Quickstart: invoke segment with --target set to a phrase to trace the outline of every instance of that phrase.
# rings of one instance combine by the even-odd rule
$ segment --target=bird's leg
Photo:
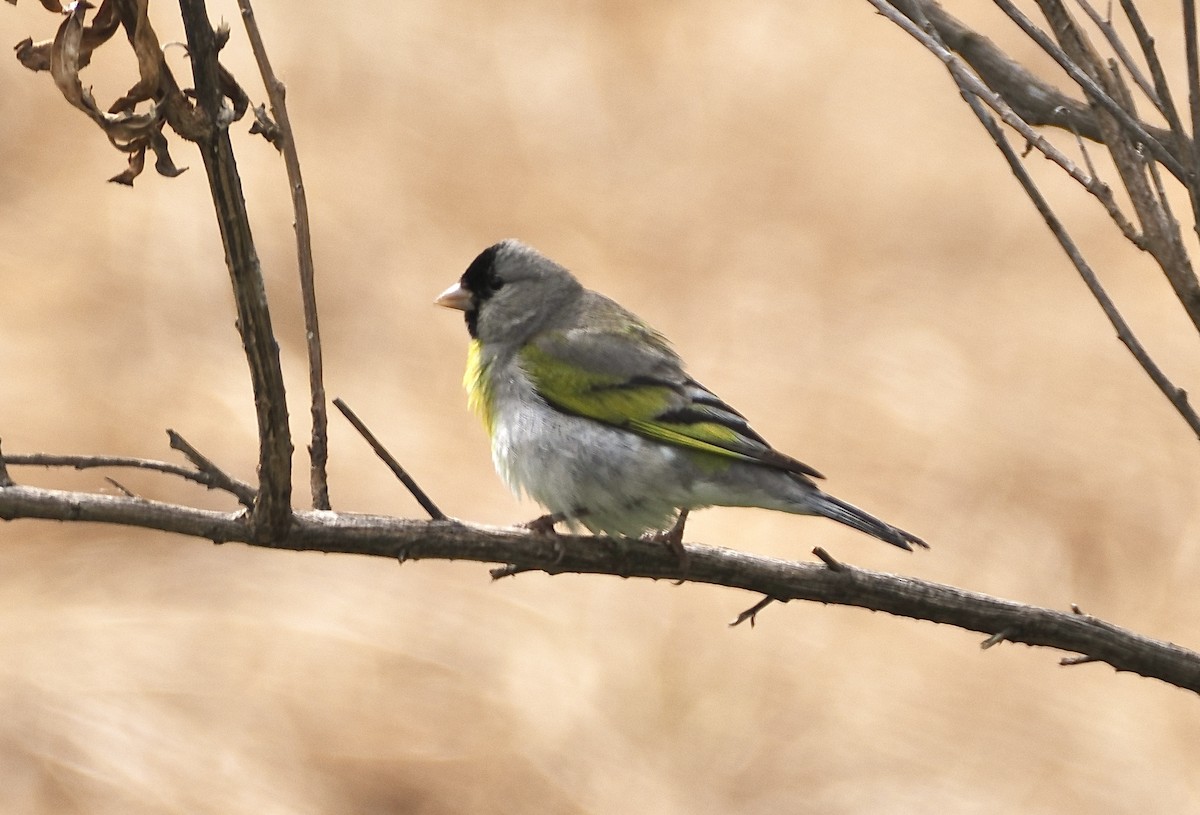
[[[689,561],[689,556],[682,542],[684,529],[689,512],[687,508],[682,508],[673,526],[668,530],[655,532],[650,536],[650,540],[663,543],[674,554],[681,569],[686,574]]]

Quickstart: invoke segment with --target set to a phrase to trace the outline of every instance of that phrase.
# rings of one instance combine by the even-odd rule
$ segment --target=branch
[[[254,511],[256,532],[260,540],[286,535],[291,518],[291,463],[292,447],[279,351],[272,328],[260,263],[255,249],[227,125],[234,116],[224,103],[215,35],[209,23],[204,0],[181,0],[180,5],[193,66],[198,109],[208,117],[208,128],[197,137],[213,197],[233,287],[238,317],[237,323],[250,370],[259,431],[259,488]]]
[[[925,19],[945,45],[963,58],[989,87],[1006,100],[1022,119],[1030,125],[1063,128],[1091,141],[1102,142],[1101,129],[1091,108],[1037,77],[1001,50],[989,39],[970,28],[944,10],[933,0],[893,0],[887,5],[919,26]],[[1168,159],[1163,162],[1176,177],[1185,179],[1184,165],[1190,166],[1190,150],[1175,142],[1172,131],[1138,122],[1130,122],[1132,126],[1169,153]],[[880,3],[872,1],[873,5],[880,9]]]
[[[336,398],[333,403],[351,424],[369,444],[377,455],[408,490],[433,520],[444,520],[448,518],[375,436],[342,399]]]
[[[35,454],[5,456],[2,461],[14,466],[68,467],[78,470],[101,468],[130,468],[154,471],[179,477],[205,487],[230,492],[249,507],[253,504],[253,487],[225,476],[232,483],[226,483],[211,472],[199,471],[183,466],[155,460],[121,456],[102,456]],[[248,490],[249,503],[244,500],[243,489]]]
[[[297,513],[288,534],[268,542],[261,541],[242,514],[217,512],[135,498],[13,486],[0,488],[0,519],[30,518],[108,523],[142,527],[223,542],[238,542],[287,550],[366,555],[403,560],[428,559],[517,564],[519,569],[696,582],[740,589],[780,601],[803,600],[862,608],[954,626],[1011,642],[1053,648],[1200,693],[1200,654],[1172,644],[1147,638],[1093,617],[1027,605],[922,580],[861,569],[839,562],[836,569],[823,564],[784,561],[716,547],[688,543],[686,565],[666,546],[647,540],[625,540],[620,547],[600,545],[594,536],[545,536],[519,528],[497,528],[454,521],[417,521],[378,516],[314,511]]]
[[[310,483],[314,509],[330,509],[327,469],[328,450],[327,433],[328,420],[323,375],[323,365],[314,278],[314,264],[311,241],[311,231],[305,191],[293,132],[286,106],[286,87],[273,71],[249,0],[238,0],[250,43],[262,76],[278,131],[275,143],[283,153],[295,218],[294,224],[309,364],[312,428],[310,447]]]

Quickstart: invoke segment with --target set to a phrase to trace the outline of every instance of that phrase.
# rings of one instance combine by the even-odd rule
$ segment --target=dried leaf
[[[50,67],[50,57],[52,41],[45,41],[34,44],[31,38],[26,38],[14,47],[16,57],[21,64],[33,71],[48,71]]]
[[[42,5],[49,11],[56,13],[62,13],[63,9],[60,2],[57,0],[41,0]],[[15,6],[17,0],[10,0]]]
[[[79,78],[79,59],[83,28],[83,18],[87,9],[91,7],[85,0],[74,4],[58,30],[51,49],[50,70],[53,80],[69,103],[96,118],[100,113],[89,90],[83,88]]]
[[[171,177],[175,177],[185,172],[188,168],[177,168],[169,154],[167,139],[162,135],[161,128],[150,137],[150,146],[156,155],[155,168],[160,175]]]
[[[111,0],[104,0],[94,18],[92,24],[83,28],[77,48],[75,67],[80,70],[89,64],[94,50],[109,40],[120,25],[116,3]],[[15,46],[16,58],[26,67],[34,71],[47,71],[51,69],[51,53],[55,42],[50,40],[34,43],[29,37]],[[85,9],[91,7],[82,3]]]
[[[129,165],[126,170],[108,180],[111,182],[127,186],[133,186],[133,181],[142,171],[144,167],[145,149],[143,145],[141,148],[129,154]]]

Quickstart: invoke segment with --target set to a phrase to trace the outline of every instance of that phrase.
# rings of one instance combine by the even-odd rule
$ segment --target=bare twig
[[[1166,119],[1175,142],[1174,153],[1186,155],[1188,140],[1157,53],[1153,38],[1150,34],[1133,0],[1120,0],[1122,8],[1136,37],[1153,80],[1157,98],[1161,104],[1159,109]]]
[[[237,306],[238,324],[251,375],[259,434],[258,490],[253,514],[256,532],[262,540],[286,535],[291,518],[291,463],[292,449],[284,383],[260,265],[249,226],[249,220],[227,128],[233,114],[225,106],[217,58],[216,38],[208,19],[204,0],[179,0],[196,86],[197,108],[207,116],[209,128],[196,142],[202,155],[214,201]]]
[[[920,0],[902,0],[907,12],[902,13],[895,3],[884,0],[869,0],[882,14],[916,38],[947,65],[961,93],[1005,157],[1014,173],[1087,285],[1116,330],[1119,338],[1188,424],[1194,434],[1200,439],[1200,417],[1189,404],[1186,392],[1174,385],[1145,351],[1052,211],[998,125],[984,106],[984,101],[991,105],[990,93],[980,94],[970,75],[940,41],[940,33],[924,16],[925,10],[941,8],[935,4],[926,7]]]
[[[404,485],[433,520],[446,520],[447,516],[441,511],[412,478],[349,407],[339,397],[332,402],[352,425],[364,438],[381,459]]]
[[[1004,629],[993,634],[980,643],[980,649],[986,650],[1006,641],[1010,641],[1010,635],[1014,633],[1014,629]]]
[[[1159,112],[1166,116],[1166,112],[1163,101],[1159,96],[1155,88],[1142,72],[1112,24],[1111,20],[1101,16],[1097,10],[1086,0],[1077,0],[1078,4],[1101,32],[1134,81]]]
[[[1180,179],[1186,178],[1187,174],[1183,163],[1170,153],[1156,137],[1150,133],[1142,123],[1136,120],[1091,76],[1084,71],[1061,47],[1054,43],[1046,33],[1039,28],[1010,0],[993,0],[996,4],[1078,84],[1090,100],[1106,111],[1131,135]],[[1062,5],[1052,0],[1037,0],[1049,17]]]
[[[1066,58],[1095,81],[1124,116],[1108,115],[1111,110],[1105,102],[1103,110],[1096,111],[1102,133],[1138,218],[1145,238],[1143,246],[1157,262],[1196,329],[1200,331],[1200,287],[1178,229],[1164,211],[1162,199],[1156,196],[1147,178],[1145,148],[1153,146],[1130,138],[1132,131],[1122,124],[1134,116],[1133,99],[1120,74],[1109,69],[1074,22],[1061,0],[1036,0],[1049,20]],[[1195,164],[1190,153],[1183,163],[1194,172]],[[1187,175],[1178,177],[1186,183],[1190,183]]]
[[[923,15],[925,10],[921,2],[904,2],[900,0],[868,0],[882,14],[916,39],[945,64],[962,91],[971,93],[985,101],[1005,123],[1018,132],[1025,141],[1062,169],[1098,200],[1127,239],[1141,247],[1142,237],[1119,209],[1110,187],[1099,179],[1091,168],[1086,173],[1049,141],[1030,126],[1037,121],[1026,119],[1028,113],[1009,104],[1010,96],[998,94],[988,86],[994,83],[1004,85],[994,75],[987,84],[942,41],[942,30]],[[1064,114],[1063,121],[1056,123],[1071,130],[1078,138],[1083,135],[1077,127],[1083,123],[1079,116]],[[974,43],[977,37],[967,38],[961,29],[955,29],[966,41]],[[1086,125],[1096,131],[1094,115]],[[1000,57],[981,62],[989,66]],[[1037,87],[1035,95],[1039,95],[1045,90]],[[945,16],[938,6],[933,6],[941,15]],[[901,6],[908,6],[908,12],[902,11]],[[1098,139],[1098,130],[1091,138]],[[992,66],[993,74],[999,70]],[[955,26],[962,26],[955,20]]]
[[[1187,392],[1172,383],[1142,346],[1091,268],[1052,210],[1006,137],[1000,127],[975,96],[967,96],[967,101],[1002,153],[1020,184],[1073,264],[1117,333],[1117,337],[1129,350],[1142,368],[1168,399],[1196,436],[1200,439],[1200,417],[1189,404]]]
[[[1200,417],[1188,402],[1187,394],[1171,382],[1144,349],[1084,258],[1039,190],[997,123],[975,97],[968,96],[967,101],[1006,159],[1019,182],[1068,256],[1116,331],[1118,337],[1187,423],[1195,435],[1200,439]]]
[[[1189,185],[1191,189],[1196,231],[1200,235],[1200,176],[1200,137],[1200,47],[1197,42],[1197,20],[1194,0],[1183,0],[1182,5],[1183,11],[1189,106],[1191,115],[1192,133],[1190,148],[1194,172]]]
[[[210,489],[217,489],[232,493],[246,506],[252,506],[254,491],[250,486],[227,476],[214,467],[213,471],[197,470],[174,464],[155,460],[118,456],[57,455],[45,454],[19,454],[6,457],[9,464],[20,466],[68,467],[80,470],[99,468],[131,468],[149,470],[180,477]],[[229,480],[227,484],[219,475]]]
[[[121,492],[127,497],[133,498],[137,498],[138,496],[118,481],[108,476],[103,477],[108,483]]]
[[[765,596],[752,606],[742,611],[728,625],[731,627],[735,627],[749,620],[751,628],[755,627],[758,613],[772,603],[776,602],[776,598],[769,596]]]
[[[231,493],[247,508],[253,509],[257,495],[252,486],[230,476],[173,430],[167,429],[171,448],[182,452],[208,480],[211,485]]]
[[[880,12],[914,36],[910,23],[917,22],[937,35],[940,48],[948,48],[960,55],[989,88],[1002,97],[1018,118],[1031,125],[1065,128],[1093,141],[1103,141],[1096,117],[1090,106],[1071,97],[1034,75],[998,48],[991,40],[967,26],[947,12],[935,0],[869,0]],[[1170,131],[1142,123],[1141,129],[1178,150]],[[1167,165],[1173,171],[1182,165],[1183,159],[1178,159],[1174,165]],[[903,25],[898,17],[909,21],[910,26]],[[1000,114],[1006,123],[1012,125],[1007,116]],[[1178,151],[1179,156],[1187,156],[1187,151]],[[930,47],[923,38],[922,43]]]
[[[294,224],[309,365],[312,429],[310,445],[310,483],[314,509],[330,509],[327,470],[328,449],[327,432],[328,420],[323,375],[323,363],[315,288],[310,223],[305,191],[294,136],[286,105],[286,87],[273,72],[250,1],[237,0],[250,43],[266,88],[274,119],[282,138],[277,144],[283,153],[292,200],[295,220]]]
[[[831,555],[823,547],[816,547],[812,550],[814,555],[818,557],[828,568],[834,571],[840,571],[844,568],[842,564]]]

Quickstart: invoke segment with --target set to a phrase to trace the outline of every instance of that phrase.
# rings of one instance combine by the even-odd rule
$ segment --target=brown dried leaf
[[[82,39],[84,13],[92,6],[84,0],[75,4],[58,29],[51,49],[50,70],[53,80],[69,103],[93,117],[96,121],[103,123],[102,115],[95,103],[89,90],[83,88],[79,78],[80,47]]]
[[[170,177],[175,177],[185,172],[188,168],[177,168],[169,154],[167,139],[162,135],[161,128],[150,137],[150,146],[156,155],[155,168],[160,175]]]
[[[14,47],[16,57],[21,64],[33,71],[48,71],[50,67],[50,54],[52,45],[52,41],[45,41],[35,44],[31,38],[26,38]]]
[[[148,5],[147,0],[140,0],[137,19],[132,44],[139,63],[139,79],[126,94],[115,101],[109,108],[109,113],[132,112],[138,103],[155,98],[160,89],[163,54],[146,13]]]
[[[63,9],[60,2],[57,0],[41,0],[42,5],[48,10],[55,13],[62,13]],[[15,6],[17,0],[10,0]]]
[[[120,21],[116,3],[111,0],[103,0],[90,25],[84,29],[80,46],[80,68],[85,67],[90,60],[92,52],[111,38],[119,26]]]
[[[128,159],[129,165],[127,169],[112,178],[108,179],[111,182],[127,186],[133,186],[133,180],[141,173],[144,168],[145,148],[144,144],[140,149],[130,153]]]

